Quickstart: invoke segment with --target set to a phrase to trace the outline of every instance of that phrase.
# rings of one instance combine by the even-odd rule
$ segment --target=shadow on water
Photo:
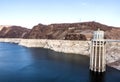
[[[70,81],[66,81],[69,82],[73,82],[71,81],[80,82],[119,82],[120,80],[120,71],[111,67],[107,66],[106,65],[107,71],[103,73],[95,73],[89,70],[89,57],[87,56],[82,55],[78,54],[69,54],[58,52],[56,52],[52,50],[44,49],[47,50],[47,56],[46,54],[47,58],[46,56],[47,60],[51,61],[50,60],[57,62],[63,63],[65,65],[69,67],[68,69],[67,67],[67,71],[70,67],[72,69],[71,71],[70,69],[69,74],[72,73],[73,75],[72,77],[72,75],[69,77],[66,77],[66,76],[66,74],[64,74],[65,73],[66,73],[65,71],[62,76],[67,78],[64,79],[74,78],[74,80]],[[60,77],[58,78],[61,79],[62,82],[64,80]],[[74,75],[74,71],[73,70],[74,70],[76,70],[76,72]],[[40,49],[43,51],[45,50]],[[39,48],[38,51],[40,50]],[[39,60],[38,56],[37,57]],[[70,65],[71,67],[68,66]],[[35,50],[37,50],[36,48]],[[34,54],[33,56],[35,56]],[[75,78],[76,76],[76,80]],[[57,80],[55,81],[57,82]],[[76,68],[74,69],[73,68]]]
[[[56,82],[88,82],[89,78],[90,77],[86,77],[89,76],[89,72],[88,74],[89,70],[88,68],[89,66],[89,57],[77,54],[69,54],[58,52],[54,52],[56,51],[40,48],[31,48],[30,51],[31,52],[34,59],[34,62],[39,62],[39,66],[42,61],[42,65],[43,64],[45,65],[43,66],[45,70],[47,68],[47,71],[46,71],[45,71],[46,75],[51,76],[53,76],[53,80]],[[48,73],[46,72],[49,71],[53,72],[48,74]],[[49,80],[49,82],[53,82],[51,81]],[[40,54],[43,53],[45,54]],[[45,52],[47,53],[44,53]]]
[[[120,71],[114,68],[107,66],[105,67],[107,68],[105,72],[101,73],[90,71],[89,72],[90,75],[89,76],[90,82],[119,82],[120,80]]]
[[[105,82],[105,72],[101,73],[91,71],[89,72],[90,74],[90,82]]]
[[[89,64],[89,57],[78,54],[64,53],[60,52],[56,52],[52,50],[40,48],[30,48],[29,51],[30,49],[30,53],[32,53],[32,55],[36,62],[37,59],[39,62],[39,59],[43,60],[41,59],[46,60],[46,59],[49,60],[55,61],[66,62],[71,62],[72,65],[72,63],[76,64],[79,63],[77,64],[82,64],[86,66],[86,64]]]

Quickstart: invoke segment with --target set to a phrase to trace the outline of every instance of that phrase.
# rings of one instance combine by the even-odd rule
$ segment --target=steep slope
[[[0,25],[0,31],[5,27],[11,27],[8,25]]]
[[[4,26],[3,26],[0,31],[0,38],[23,38],[28,34],[30,30],[29,29],[18,26],[6,26],[8,27]]]
[[[109,26],[105,25],[92,21],[93,22],[89,22],[75,23],[65,23],[57,24],[45,25],[39,24],[33,27],[33,28],[28,34],[25,38],[40,39],[38,38],[45,39],[60,39],[64,40],[62,39],[71,40],[89,40],[93,37],[92,36],[93,31],[98,29],[99,28],[104,31],[105,31],[105,38],[110,39],[120,39],[120,28]]]

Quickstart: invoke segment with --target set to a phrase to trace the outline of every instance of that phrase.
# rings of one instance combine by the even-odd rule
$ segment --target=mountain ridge
[[[10,26],[11,30],[8,29],[10,28],[3,27],[0,31],[0,37],[3,38],[18,38],[35,39],[51,39],[68,40],[91,40],[93,32],[94,31],[98,29],[98,28],[104,31],[105,31],[105,38],[108,39],[118,39],[116,40],[120,39],[120,28],[118,27],[108,26],[97,22],[91,21],[89,22],[85,22],[69,23],[57,23],[46,25],[40,23],[40,24],[33,26],[33,28],[31,29],[26,28],[18,26]]]
[[[120,28],[116,27],[109,26],[105,25],[92,21],[93,22],[89,22],[73,23],[65,23],[53,24],[47,25],[39,24],[33,27],[32,30],[31,30],[26,38],[37,39],[41,38],[42,39],[55,39],[70,40],[90,40],[92,37],[93,31],[97,30],[99,28],[104,31],[105,31],[105,38],[110,39],[120,39],[120,34],[119,36]],[[85,37],[87,38],[84,38]]]

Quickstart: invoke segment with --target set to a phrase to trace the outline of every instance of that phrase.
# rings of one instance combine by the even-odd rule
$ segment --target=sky
[[[94,21],[111,26],[115,26],[120,27],[120,0],[0,0],[0,25],[16,25],[23,26],[29,28],[31,28],[36,25],[40,23],[44,24],[59,23],[70,23],[79,22]]]

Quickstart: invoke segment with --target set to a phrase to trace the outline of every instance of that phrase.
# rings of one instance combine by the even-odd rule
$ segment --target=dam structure
[[[96,31],[95,32],[94,30],[93,37],[91,45],[90,61],[90,70],[94,72],[105,72],[106,68],[106,47],[105,49],[106,45],[106,42],[104,38],[104,31],[102,31],[99,29]]]

